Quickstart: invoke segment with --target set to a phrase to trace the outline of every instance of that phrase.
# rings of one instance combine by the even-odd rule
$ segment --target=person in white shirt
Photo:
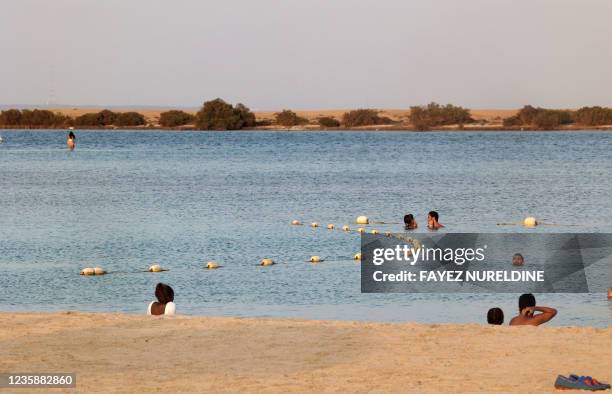
[[[152,301],[149,305],[147,315],[175,315],[176,311],[176,306],[173,301],[174,299],[174,292],[172,288],[168,285],[161,283],[157,283],[155,290],[155,295],[158,301]]]

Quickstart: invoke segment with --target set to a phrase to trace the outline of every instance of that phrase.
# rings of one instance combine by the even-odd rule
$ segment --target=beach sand
[[[612,381],[612,328],[495,327],[483,325],[452,325],[390,324],[337,321],[314,321],[212,317],[151,317],[134,315],[79,313],[0,313],[0,372],[76,372],[78,392],[237,392],[302,392],[307,391],[346,392],[554,392],[553,384],[557,374],[575,373],[592,375],[606,381]],[[27,389],[16,389],[16,393],[25,393]]]

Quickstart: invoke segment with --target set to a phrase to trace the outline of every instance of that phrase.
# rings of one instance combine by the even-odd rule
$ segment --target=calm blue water
[[[516,310],[516,295],[360,294],[360,266],[349,258],[359,250],[359,235],[290,225],[291,219],[343,225],[362,213],[377,220],[400,221],[404,214],[412,211],[423,228],[427,211],[437,209],[448,231],[498,232],[503,231],[528,231],[519,227],[499,227],[495,223],[519,220],[530,214],[564,226],[540,227],[537,231],[578,232],[612,232],[612,133],[428,133],[168,132],[77,132],[77,151],[66,151],[64,131],[3,131],[0,157],[0,310],[72,310],[144,313],[158,280],[174,287],[178,312],[186,314],[296,317],[301,318],[436,322],[484,322],[487,308],[500,305],[509,317]],[[609,326],[612,306],[603,294],[565,295],[538,295],[538,302],[561,310],[553,324]],[[79,277],[81,267],[99,265],[114,273],[99,277]],[[157,261],[171,271],[155,274],[138,272]],[[337,261],[313,265],[304,261],[314,253]],[[201,269],[206,260],[217,260],[224,268],[210,271]],[[280,264],[264,268],[255,265],[262,258],[271,257]],[[388,225],[380,229],[401,231],[401,226]]]

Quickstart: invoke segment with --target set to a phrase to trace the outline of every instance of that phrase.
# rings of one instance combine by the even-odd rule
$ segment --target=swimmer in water
[[[411,214],[406,214],[404,217],[405,230],[410,230],[417,229],[418,226],[416,221],[413,215]]]
[[[524,264],[524,258],[521,253],[517,253],[513,255],[512,260],[512,265],[515,266],[523,266]]]
[[[434,211],[430,211],[428,214],[427,220],[428,224],[427,227],[432,230],[436,230],[443,227],[445,226],[443,225],[438,222],[439,218],[438,212]]]
[[[74,150],[76,146],[76,138],[75,134],[71,131],[70,130],[67,140],[67,145],[69,150]]]

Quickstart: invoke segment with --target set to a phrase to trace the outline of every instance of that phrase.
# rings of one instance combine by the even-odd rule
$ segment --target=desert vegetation
[[[318,123],[320,127],[327,128],[333,128],[338,127],[340,126],[340,122],[336,119],[333,117],[325,116],[318,118]]]
[[[184,111],[178,110],[171,110],[160,113],[159,122],[160,126],[165,127],[176,127],[185,125],[193,123],[195,120],[195,116],[191,114]]]
[[[394,122],[390,118],[384,117],[379,116],[379,111],[372,109],[357,109],[355,110],[349,111],[343,114],[342,119],[342,125],[346,127],[351,127],[370,126],[375,125],[390,124]]]
[[[307,119],[299,116],[294,112],[290,110],[284,110],[280,112],[274,114],[275,122],[277,125],[286,126],[295,126],[309,123]]]
[[[471,116],[469,110],[461,107],[448,104],[443,106],[434,102],[433,102],[425,106],[414,106],[410,108],[410,123],[418,130],[428,130],[435,126],[456,125],[463,126],[464,124],[471,123],[474,121]]]
[[[573,114],[573,118],[575,122],[580,125],[593,126],[612,125],[612,108],[606,108],[598,106],[591,107],[583,107],[579,109]]]
[[[79,128],[140,128],[144,127],[200,129],[205,130],[225,130],[251,128],[269,129],[291,127],[308,129],[317,128],[325,129],[338,128],[376,128],[418,130],[468,128],[474,130],[526,129],[541,130],[592,128],[612,129],[612,108],[597,106],[582,107],[576,110],[545,108],[527,105],[517,110],[507,109],[469,109],[450,104],[442,105],[435,103],[403,109],[376,109],[297,111],[286,109],[278,112],[264,111],[254,113],[243,104],[233,105],[218,98],[204,103],[197,113],[173,109],[167,111],[145,108],[134,111],[70,107],[51,109],[7,109],[0,111],[0,128],[67,128],[73,126]]]
[[[195,117],[195,127],[202,130],[238,130],[255,126],[255,115],[244,105],[239,103],[234,106],[219,98],[205,102],[200,110]]]
[[[48,110],[42,110],[36,109],[32,110],[26,109],[21,110],[15,109],[10,109],[0,112],[0,126],[6,127],[25,128],[56,128],[73,126],[73,119],[62,114],[53,112]]]

